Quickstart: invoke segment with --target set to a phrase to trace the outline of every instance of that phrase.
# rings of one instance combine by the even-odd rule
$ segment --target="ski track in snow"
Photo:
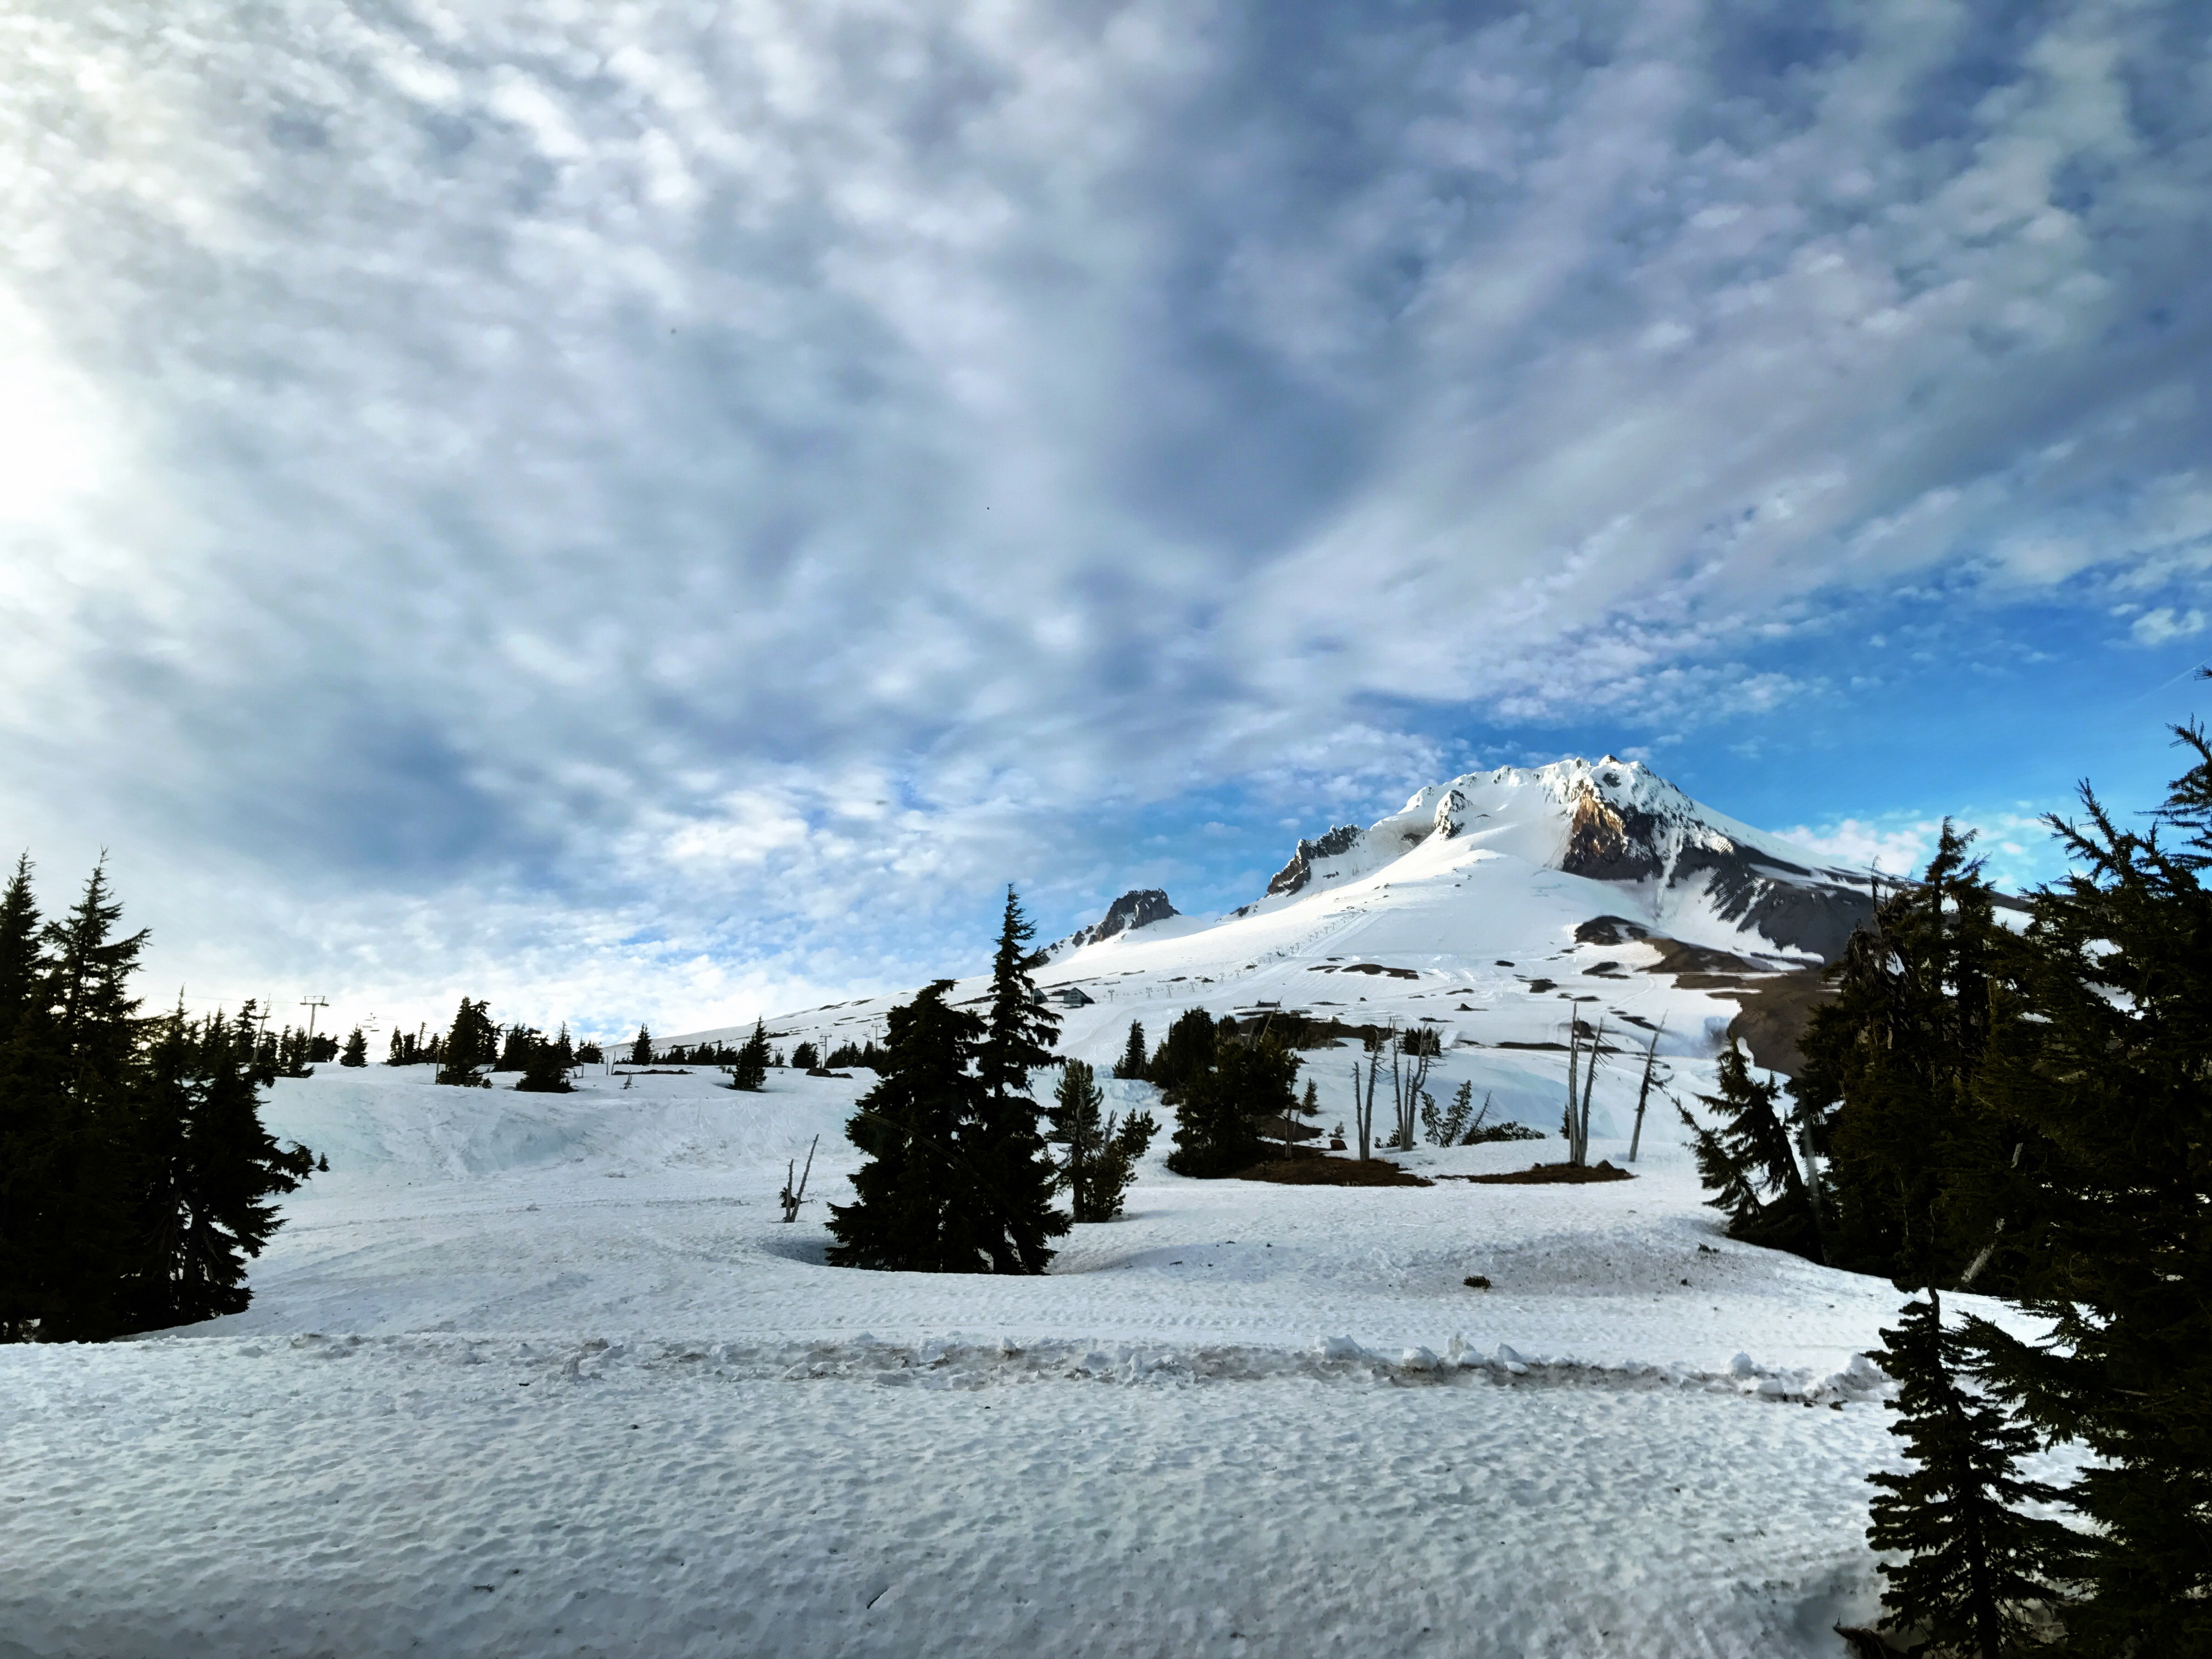
[[[1129,1654],[1838,1655],[1832,1624],[1874,1610],[1863,1474],[1893,1457],[1867,1348],[1899,1301],[1893,1289],[1723,1239],[1675,1133],[1649,1125],[1637,1180],[1603,1186],[1340,1189],[1181,1181],[1161,1168],[1171,1113],[1121,1221],[1078,1228],[1044,1279],[866,1273],[824,1267],[821,1202],[849,1197],[843,1118],[866,1083],[776,1074],[767,1095],[738,1097],[698,1078],[599,1079],[569,1097],[434,1088],[423,1070],[373,1069],[279,1083],[268,1118],[333,1163],[290,1200],[245,1315],[123,1344],[0,1349],[0,1659],[31,1655],[703,1654]],[[1559,1156],[1557,1139],[1407,1155],[1433,1174],[1508,1169]],[[802,1222],[775,1219],[784,1165],[822,1139]]]

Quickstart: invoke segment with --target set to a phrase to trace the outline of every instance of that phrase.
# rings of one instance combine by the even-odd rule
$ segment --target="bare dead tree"
[[[1570,1014],[1570,1054],[1566,1083],[1566,1097],[1563,1113],[1562,1136],[1568,1145],[1570,1163],[1574,1162],[1573,1152],[1577,1124],[1580,1056],[1579,1040],[1581,1024],[1577,1016]]]
[[[787,1181],[779,1198],[783,1210],[782,1220],[787,1224],[795,1222],[803,1200],[807,1178],[811,1172],[811,1164],[819,1138],[818,1133],[810,1146],[804,1170],[799,1172],[796,1189],[792,1183],[792,1173],[797,1160],[787,1161]]]
[[[1640,1083],[1638,1097],[1629,1156],[1630,1163],[1637,1161],[1640,1146],[1640,1137],[1649,1097],[1656,1079],[1656,1045],[1664,1024],[1663,1015],[1660,1025],[1654,1032],[1648,1048]]]

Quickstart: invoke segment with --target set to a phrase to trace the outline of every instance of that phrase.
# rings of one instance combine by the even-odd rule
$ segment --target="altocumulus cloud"
[[[1006,874],[1052,899],[1112,878],[1130,811],[1242,780],[1272,799],[1372,792],[1438,757],[1416,731],[1576,707],[1680,726],[1793,696],[1788,676],[1732,674],[1734,645],[1940,568],[1990,593],[2095,586],[2166,638],[2199,628],[2212,515],[2201,379],[2212,164],[2204,15],[2185,4],[1441,5],[760,3],[727,8],[441,3],[32,4],[1,26],[0,487],[4,821],[60,874],[105,841],[179,977],[232,994],[284,975],[398,1011],[473,988],[539,1018],[653,1009],[688,1022],[937,969]]]

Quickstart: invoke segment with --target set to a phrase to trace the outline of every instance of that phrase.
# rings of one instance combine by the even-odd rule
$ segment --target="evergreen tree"
[[[2069,1570],[2081,1553],[2078,1537],[2062,1523],[2020,1512],[2023,1504],[2055,1500],[2059,1491],[2017,1474],[2017,1461],[2036,1448],[2037,1437],[1996,1400],[1962,1382],[1976,1373],[1967,1339],[1943,1327],[1939,1298],[1933,1291],[1906,1306],[1899,1328],[1881,1332],[1887,1347],[1871,1356],[1899,1385],[1892,1432],[1903,1439],[1912,1466],[1901,1474],[1879,1471],[1868,1478],[1882,1491],[1872,1501],[1869,1540],[1877,1550],[1905,1553],[1904,1563],[1882,1562],[1880,1570],[1892,1583],[1882,1601],[1893,1625],[1923,1627],[1937,1651],[2002,1659],[2031,1644],[2026,1606],[2057,1599],[2052,1574]]]
[[[769,1044],[763,1021],[757,1018],[756,1028],[742,1046],[730,1068],[731,1080],[728,1086],[736,1091],[757,1092],[764,1090],[770,1060]]]
[[[491,1068],[495,1072],[523,1072],[529,1068],[535,1050],[543,1045],[542,1033],[518,1021],[506,1030],[497,1060]]]
[[[595,1042],[586,1041],[579,1047],[576,1052],[577,1063],[586,1065],[597,1065],[604,1063],[604,1049]]]
[[[558,1044],[539,1041],[530,1047],[526,1056],[522,1075],[514,1086],[518,1091],[534,1092],[573,1092],[568,1066]]]
[[[1030,1092],[1030,1072],[1053,1063],[1059,1023],[1031,977],[1040,961],[1024,948],[1035,933],[1010,885],[994,959],[983,1041],[977,1046],[976,1062],[982,1094],[980,1109],[962,1129],[963,1151],[976,1185],[974,1216],[981,1243],[999,1273],[1042,1273],[1053,1254],[1045,1241],[1066,1234],[1071,1223],[1051,1205],[1056,1176],[1038,1128],[1039,1106]]]
[[[295,1189],[315,1168],[314,1155],[305,1147],[281,1148],[260,1122],[260,1096],[249,1064],[255,1039],[250,1023],[227,1024],[221,1016],[193,1023],[179,1010],[154,1024],[136,1091],[137,1121],[126,1163],[134,1207],[120,1295],[122,1330],[164,1328],[244,1310],[251,1298],[244,1284],[247,1257],[258,1256],[279,1223],[270,1199]]]
[[[1211,1064],[1183,1084],[1175,1135],[1176,1151],[1168,1156],[1168,1168],[1181,1175],[1208,1178],[1230,1176],[1258,1162],[1263,1152],[1258,1120],[1285,1114],[1295,1109],[1294,1085],[1300,1059],[1270,1039],[1242,1038],[1221,1042],[1214,1050]]]
[[[1192,1078],[1206,1071],[1212,1063],[1217,1041],[1215,1022],[1204,1008],[1193,1008],[1176,1019],[1146,1067],[1146,1077],[1168,1094],[1180,1091]]]
[[[1993,896],[1964,836],[1948,821],[1921,883],[1887,897],[1852,939],[1835,970],[1836,998],[1816,1010],[1801,1045],[1807,1060],[1790,1089],[1827,1151],[1826,1239],[1832,1264],[1890,1277],[1903,1286],[1956,1282],[1990,1235],[1985,1173],[2010,1151],[1994,1143],[2001,1130],[1978,1103],[1974,1085],[1988,1043],[1991,994],[2018,953],[1996,921]],[[2009,1265],[1984,1287],[2009,1281]]]
[[[550,1046],[551,1056],[564,1076],[579,1064],[580,1058],[564,1020],[559,1027],[556,1036]]]
[[[1133,1019],[1123,1054],[1113,1067],[1113,1074],[1119,1080],[1140,1080],[1146,1077],[1147,1063],[1145,1034],[1141,1023]]]
[[[62,1127],[60,1084],[40,944],[44,931],[31,884],[32,865],[24,854],[0,899],[0,1341],[33,1338],[54,1304],[52,1240],[57,1225],[55,1184]]]
[[[368,1066],[366,1037],[360,1027],[356,1027],[350,1033],[338,1058],[338,1064],[353,1069]]]
[[[386,1066],[398,1066],[412,1063],[401,1033],[396,1030],[392,1034],[388,1043]]]
[[[944,998],[952,981],[942,980],[926,988],[909,1004],[890,1012],[881,1080],[860,1099],[846,1134],[866,1158],[851,1179],[857,1199],[852,1206],[830,1206],[829,1228],[836,1241],[826,1254],[830,1265],[907,1271],[975,1272],[994,1265],[979,1246],[980,1231],[970,1212],[976,1182],[965,1160],[961,1130],[983,1109],[984,1089],[970,1066],[984,1035],[983,1021],[969,1011],[950,1007]]]
[[[653,1041],[648,1029],[642,1023],[630,1047],[629,1063],[640,1066],[650,1066],[653,1058]]]
[[[793,1049],[790,1063],[793,1066],[811,1073],[818,1066],[818,1055],[816,1045],[810,1041],[803,1041]]]
[[[2203,874],[2212,864],[2212,748],[2199,728],[2176,728],[2194,761],[2143,833],[2121,828],[2085,785],[2083,823],[2051,820],[2075,873],[2035,895],[2021,972],[1997,992],[1980,1088],[1983,1105],[2012,1142],[1993,1176],[2007,1245],[2018,1252],[2021,1300],[2051,1322],[2053,1342],[2030,1347],[1978,1321],[1970,1328],[2004,1385],[2045,1431],[2080,1440],[2095,1456],[2068,1497],[2094,1527],[2082,1601],[2068,1613],[2069,1639],[2087,1654],[2212,1653],[2212,899]]]
[[[462,998],[453,1023],[439,1050],[440,1068],[434,1079],[438,1084],[467,1087],[489,1086],[489,1079],[484,1074],[494,1059],[499,1029],[489,1019],[488,1003]]]
[[[1048,1116],[1051,1127],[1046,1140],[1064,1149],[1056,1170],[1056,1184],[1070,1192],[1073,1221],[1082,1223],[1110,1221],[1122,1212],[1125,1189],[1134,1173],[1130,1137],[1121,1134],[1112,1119],[1101,1120],[1103,1097],[1091,1067],[1085,1061],[1067,1060]]]
[[[1694,1136],[1696,1158],[1704,1187],[1715,1195],[1707,1201],[1729,1215],[1728,1234],[1732,1237],[1819,1259],[1817,1233],[1809,1199],[1790,1144],[1790,1127],[1778,1107],[1781,1088],[1771,1078],[1763,1082],[1753,1079],[1741,1045],[1733,1042],[1718,1063],[1719,1093],[1698,1098],[1722,1122],[1717,1129],[1705,1129],[1685,1109],[1680,1115]]]

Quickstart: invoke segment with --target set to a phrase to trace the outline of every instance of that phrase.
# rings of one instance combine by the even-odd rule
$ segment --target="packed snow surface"
[[[775,1073],[764,1095],[728,1092],[717,1074],[587,1078],[566,1097],[434,1087],[427,1069],[324,1070],[276,1086],[269,1119],[332,1164],[290,1200],[244,1315],[129,1343],[0,1349],[0,1655],[1838,1655],[1832,1624],[1874,1611],[1863,1473],[1893,1461],[1879,1376],[1862,1356],[1899,1300],[1889,1286],[1732,1243],[1703,1206],[1670,1108],[1650,1115],[1633,1180],[1603,1185],[1356,1189],[1182,1181],[1161,1168],[1164,1131],[1117,1222],[1078,1227],[1045,1278],[902,1275],[826,1267],[823,1202],[850,1200],[845,1118],[866,1082]],[[1526,1101],[1563,1089],[1564,1054],[1468,1047],[1447,1053],[1437,1079]],[[1436,1176],[1522,1167],[1560,1156],[1558,1139],[1402,1155]],[[1636,1077],[1625,1056],[1599,1073],[1597,1156],[1624,1163]],[[775,1193],[819,1137],[801,1220],[782,1224]],[[1341,1054],[1313,1053],[1328,1126],[1342,1107]],[[1676,1059],[1676,1092],[1705,1084],[1709,1061]],[[1144,1085],[1111,1085],[1117,1110],[1151,1097]]]

